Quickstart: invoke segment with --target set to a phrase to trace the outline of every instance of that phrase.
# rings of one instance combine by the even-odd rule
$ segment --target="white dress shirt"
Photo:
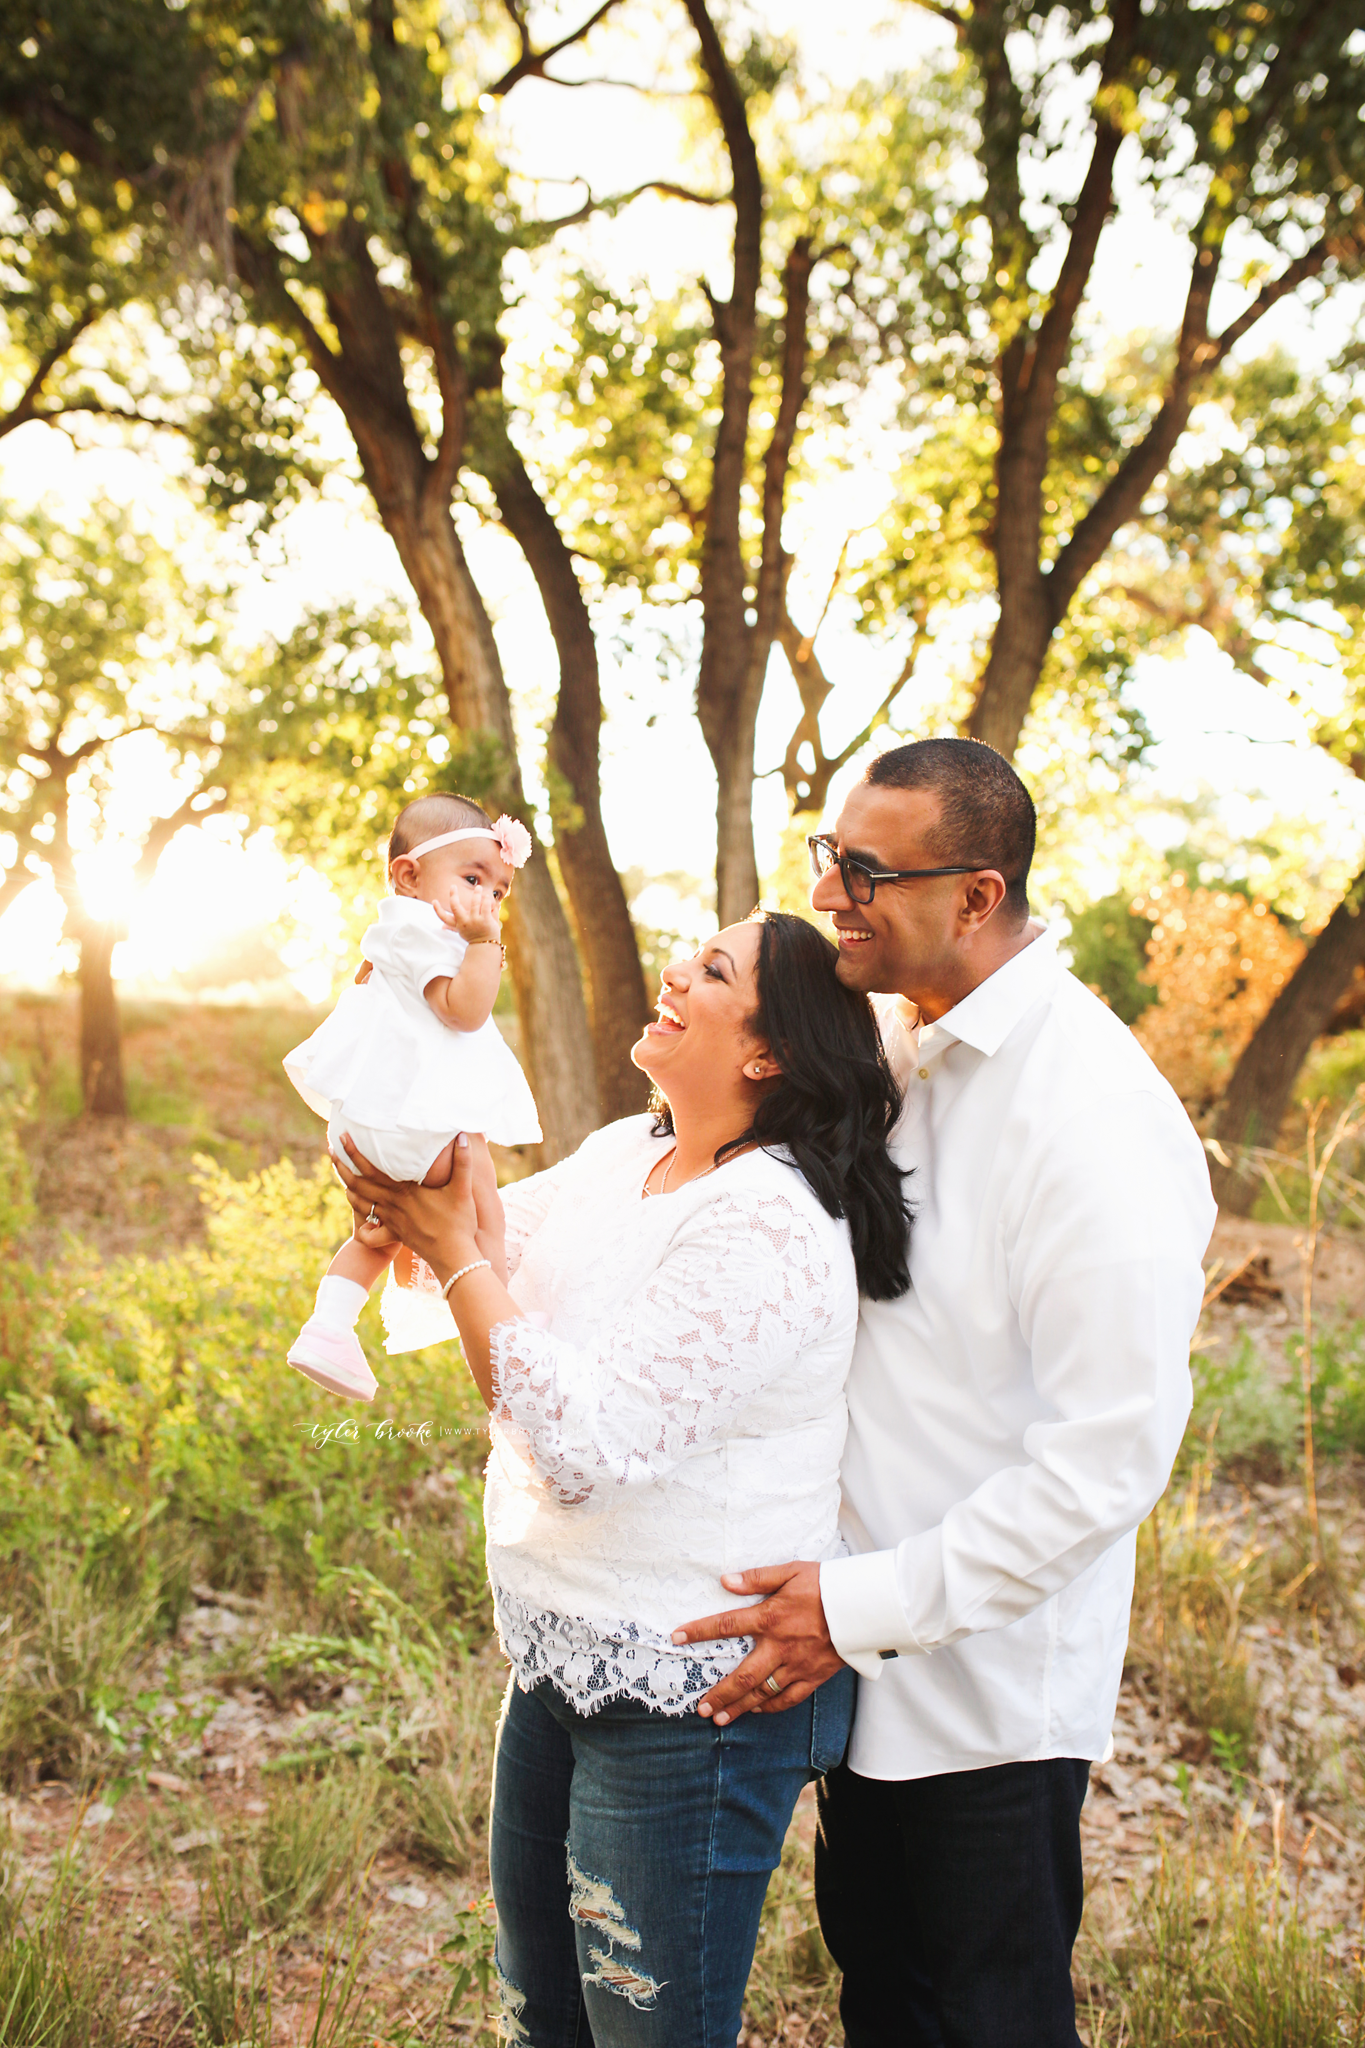
[[[1106,1753],[1127,1640],[1137,1527],[1163,1492],[1192,1403],[1187,1353],[1202,1299],[1201,1260],[1216,1216],[1202,1146],[1176,1096],[1122,1022],[1060,965],[1052,938],[1043,933],[916,1038],[892,999],[878,1000],[885,1041],[907,1098],[891,1151],[912,1172],[911,1290],[897,1302],[864,1302],[851,1377],[842,1525],[853,1556],[821,1564],[821,1592],[834,1645],[862,1678],[850,1758],[857,1774],[893,1780],[1057,1756],[1098,1760]]]

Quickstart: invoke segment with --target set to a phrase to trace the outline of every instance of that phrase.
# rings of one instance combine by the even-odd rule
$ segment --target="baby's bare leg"
[[[422,1185],[428,1187],[443,1187],[448,1184],[453,1167],[454,1153],[454,1141],[452,1140],[439,1152],[423,1179]]]
[[[369,1292],[383,1275],[399,1248],[397,1240],[384,1247],[372,1247],[353,1237],[338,1250],[327,1270],[329,1276],[336,1276],[357,1282]]]

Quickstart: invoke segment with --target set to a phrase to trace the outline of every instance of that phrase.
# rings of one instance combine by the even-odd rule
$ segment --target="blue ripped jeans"
[[[802,1704],[780,1714],[749,1715],[721,1730],[699,1715],[662,1716],[637,1701],[617,1701],[583,1716],[544,1680],[529,1694],[510,1684],[498,1736],[491,1830],[492,1886],[498,1914],[497,1956],[504,2040],[531,2048],[735,2048],[765,1892],[802,1786],[841,1759],[852,1719],[854,1676],[844,1669]]]

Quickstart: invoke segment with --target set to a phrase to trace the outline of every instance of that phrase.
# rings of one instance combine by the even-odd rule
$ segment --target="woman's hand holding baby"
[[[522,1312],[481,1248],[476,1234],[480,1225],[470,1144],[462,1133],[454,1145],[451,1178],[445,1187],[395,1182],[364,1158],[348,1135],[343,1139],[349,1160],[332,1159],[357,1218],[373,1212],[444,1281],[458,1273],[464,1274],[448,1297],[461,1337],[466,1361],[486,1406],[494,1406],[489,1333],[494,1325],[521,1317]],[[491,1203],[485,1203],[484,1226],[497,1227]]]
[[[475,1241],[478,1219],[472,1188],[468,1145],[457,1142],[450,1183],[440,1188],[393,1181],[364,1157],[347,1134],[344,1140],[349,1160],[332,1157],[354,1213],[362,1218],[373,1210],[383,1224],[442,1278],[480,1256]]]

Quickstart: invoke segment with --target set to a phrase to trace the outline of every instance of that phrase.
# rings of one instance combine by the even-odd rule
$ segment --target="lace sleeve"
[[[526,1244],[541,1226],[564,1179],[570,1160],[565,1160],[552,1167],[502,1187],[500,1194],[505,1219],[507,1269],[509,1278],[517,1271]]]
[[[841,1293],[810,1220],[785,1196],[752,1194],[727,1196],[699,1213],[634,1297],[608,1308],[596,1347],[572,1347],[525,1320],[501,1324],[491,1332],[496,1417],[518,1443],[561,1504],[593,1512],[608,1508],[618,1488],[651,1483],[675,1467],[689,1451],[724,1433],[730,1417],[793,1364],[800,1352],[829,1328]]]

